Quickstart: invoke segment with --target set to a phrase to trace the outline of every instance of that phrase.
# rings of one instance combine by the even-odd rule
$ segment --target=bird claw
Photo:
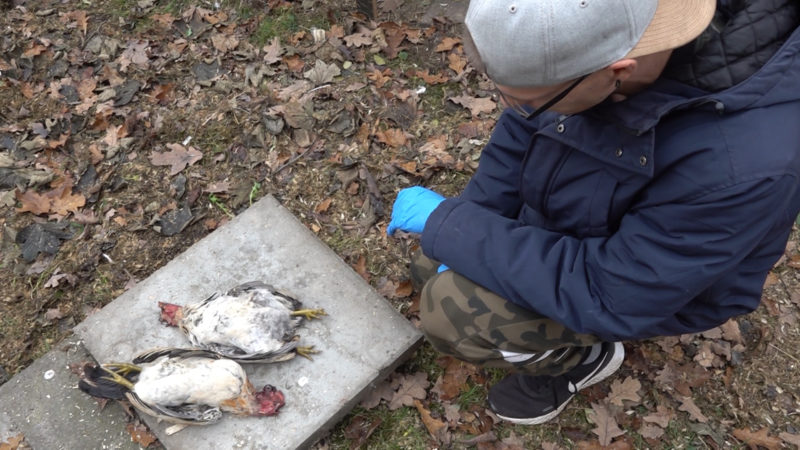
[[[310,360],[313,360],[310,355],[319,353],[319,351],[315,350],[313,346],[300,346],[295,349],[296,354],[297,354],[306,358]]]
[[[111,363],[102,365],[99,367],[111,376],[104,376],[100,378],[114,382],[125,387],[130,390],[133,390],[134,385],[131,381],[124,377],[124,375],[133,371],[139,371],[139,368],[130,364],[123,364]],[[111,370],[116,369],[118,370]]]
[[[299,310],[293,311],[290,314],[293,316],[302,316],[306,318],[304,319],[310,320],[319,318],[322,316],[328,315],[327,314],[324,309],[303,309]]]

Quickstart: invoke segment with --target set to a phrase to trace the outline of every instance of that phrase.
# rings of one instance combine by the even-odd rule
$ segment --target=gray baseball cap
[[[710,23],[716,8],[716,0],[471,0],[464,22],[489,75],[497,84],[520,87],[554,85],[601,69],[618,60],[650,54],[678,47],[696,38]]]

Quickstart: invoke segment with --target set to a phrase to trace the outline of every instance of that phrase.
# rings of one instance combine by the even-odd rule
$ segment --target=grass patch
[[[250,39],[253,44],[260,47],[266,44],[275,37],[281,37],[296,32],[299,28],[298,19],[291,8],[283,7],[285,8],[279,8],[273,11],[267,16],[262,18]]]

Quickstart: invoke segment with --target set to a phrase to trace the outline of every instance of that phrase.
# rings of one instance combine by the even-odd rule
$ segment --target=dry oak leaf
[[[239,44],[239,40],[235,36],[227,35],[220,33],[216,33],[211,37],[212,45],[219,51],[225,53],[229,51],[234,50]]]
[[[664,430],[659,427],[654,425],[644,424],[638,431],[641,436],[647,439],[658,439],[664,434]]]
[[[310,80],[316,85],[326,84],[332,82],[335,77],[341,74],[341,70],[335,63],[327,64],[321,60],[317,59],[313,68],[304,73],[304,77]]]
[[[395,392],[395,388],[389,380],[384,380],[376,386],[373,390],[368,393],[360,403],[360,406],[366,409],[371,409],[377,406],[381,400],[385,400],[390,401]]]
[[[657,405],[657,411],[648,415],[643,417],[644,422],[654,423],[663,428],[667,427],[674,416],[674,412],[670,409],[662,405]]]
[[[427,379],[427,374],[423,372],[418,372],[411,375],[403,375],[400,379],[399,388],[390,401],[388,406],[390,410],[395,410],[403,406],[413,406],[414,399],[424,399],[427,395],[426,390],[430,383]]]
[[[690,417],[695,420],[702,423],[706,423],[709,419],[703,415],[699,407],[695,403],[691,397],[679,396],[678,399],[681,403],[678,409],[685,412],[689,413]]]
[[[268,65],[270,65],[279,62],[281,58],[283,52],[283,48],[280,43],[280,39],[278,37],[274,37],[269,44],[262,47],[262,51],[264,51],[263,62]]]
[[[623,406],[623,401],[628,400],[637,403],[641,401],[641,398],[638,392],[641,388],[641,384],[638,380],[628,376],[624,381],[621,382],[617,379],[613,381],[610,387],[611,391],[608,396],[607,399],[610,403],[619,406]]]
[[[765,427],[757,432],[753,432],[748,429],[733,429],[733,436],[747,444],[751,450],[758,450],[759,446],[771,450],[776,450],[782,447],[782,440],[768,435],[768,427]]]
[[[390,128],[390,129],[378,131],[375,135],[379,142],[383,143],[391,147],[395,148],[404,146],[407,142],[407,138],[405,133],[402,129],[394,128]]]
[[[597,426],[591,431],[597,435],[601,445],[605,446],[609,445],[614,438],[623,435],[624,431],[620,429],[616,421],[608,409],[606,405],[599,403],[591,403],[592,410],[589,414],[589,419]]]
[[[84,206],[86,200],[84,196],[80,194],[72,194],[73,180],[68,176],[56,180],[51,183],[52,190],[39,194],[32,190],[28,190],[23,193],[19,191],[15,191],[15,196],[22,206],[16,210],[19,213],[29,211],[36,215],[51,213],[64,216],[71,212],[75,212],[80,208]]]
[[[430,85],[434,85],[444,83],[449,81],[449,78],[447,76],[440,74],[429,74],[429,69],[425,69],[424,71],[419,70],[415,71],[414,75],[422,79],[426,83]]]
[[[153,151],[149,157],[152,164],[158,166],[170,166],[170,176],[176,175],[188,166],[192,165],[201,159],[203,154],[191,145],[187,148],[180,144],[166,144],[166,146],[171,151],[161,153]]]
[[[436,52],[440,52],[449,51],[453,49],[457,45],[461,43],[461,39],[449,37],[445,37],[442,41],[434,50]]]
[[[0,442],[0,450],[17,450],[23,442],[24,438],[24,434],[20,434],[13,436],[9,437],[7,441],[3,442]]]
[[[373,41],[371,34],[367,31],[363,32],[359,32],[343,37],[344,41],[348,47],[360,47],[366,45],[371,45]]]
[[[462,55],[455,53],[450,53],[447,57],[449,62],[448,67],[454,71],[459,76],[467,66],[467,59]]]
[[[419,148],[419,152],[425,156],[424,165],[431,167],[451,167],[455,162],[454,157],[446,151],[447,141],[447,135],[433,136],[424,144]]]
[[[72,20],[76,22],[67,27],[69,28],[78,27],[84,35],[86,35],[88,23],[86,11],[80,10],[70,12],[61,14],[62,20],[68,21]]]
[[[481,113],[489,113],[495,110],[497,105],[495,101],[488,97],[473,97],[466,95],[462,95],[457,97],[451,97],[449,100],[466,108],[469,109],[473,117],[477,116]]]
[[[413,403],[420,415],[422,421],[431,436],[439,442],[446,440],[447,426],[445,422],[435,418],[431,415],[430,411],[424,407],[420,401],[415,399]]]

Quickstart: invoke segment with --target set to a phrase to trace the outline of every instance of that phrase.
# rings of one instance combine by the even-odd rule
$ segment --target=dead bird
[[[276,415],[285,402],[284,394],[271,385],[266,385],[258,392],[248,379],[242,365],[204,350],[165,348],[153,350],[140,354],[130,363],[113,363],[85,366],[83,379],[78,383],[81,390],[95,397],[114,399],[128,399],[133,406],[144,413],[172,423],[191,425],[205,425],[217,422],[225,412],[246,416],[267,416]]]
[[[323,309],[303,309],[301,302],[289,294],[260,281],[252,281],[237,286],[223,294],[215,293],[200,303],[183,306],[170,303],[159,302],[161,321],[172,326],[178,326],[194,346],[243,363],[279,362],[293,358],[297,354],[307,357],[316,351],[311,347],[299,347],[297,329],[305,319],[311,320],[326,314]]]

